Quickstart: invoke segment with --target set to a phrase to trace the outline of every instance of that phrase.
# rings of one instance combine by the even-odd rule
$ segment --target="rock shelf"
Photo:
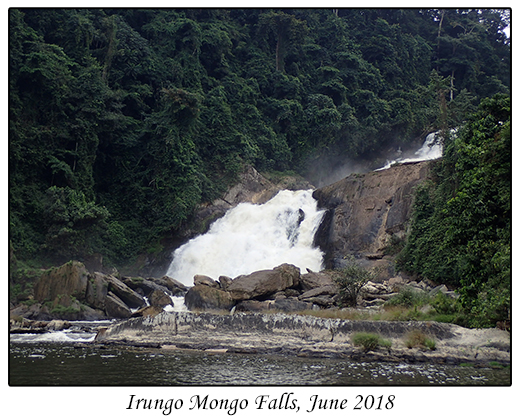
[[[232,315],[217,315],[209,313],[194,313],[190,312],[174,313],[163,312],[154,317],[132,318],[102,330],[98,334],[94,343],[106,345],[142,346],[162,348],[166,350],[176,349],[254,354],[266,354],[287,356],[349,358],[353,360],[453,364],[469,363],[480,366],[487,366],[491,364],[510,365],[510,333],[496,329],[467,329],[456,325],[433,322],[416,322],[358,321],[283,314],[258,314],[236,313]],[[367,352],[351,343],[353,335],[359,332],[371,332],[391,341],[392,347]],[[408,348],[405,342],[408,333],[419,330],[437,343],[434,351],[423,348]]]

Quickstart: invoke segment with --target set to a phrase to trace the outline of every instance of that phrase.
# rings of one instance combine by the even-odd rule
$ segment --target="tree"
[[[298,20],[292,15],[281,12],[271,11],[260,16],[260,25],[265,26],[265,31],[274,33],[276,40],[276,58],[275,62],[277,71],[285,72],[285,58],[292,44],[296,42],[301,42],[307,30],[305,22]]]
[[[400,267],[435,281],[454,285],[459,288],[462,304],[468,316],[468,326],[494,326],[495,322],[508,320],[510,309],[511,183],[510,97],[498,95],[492,99],[482,100],[478,110],[455,135],[447,138],[443,160],[437,166],[434,181],[421,187],[417,192],[414,208],[414,216],[410,237],[399,259]]]

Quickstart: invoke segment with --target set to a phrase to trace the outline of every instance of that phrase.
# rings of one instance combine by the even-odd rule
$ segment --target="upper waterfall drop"
[[[196,274],[206,275],[217,280],[222,274],[231,278],[263,269],[271,269],[283,263],[293,264],[303,270],[308,268],[314,271],[321,271],[324,253],[318,248],[313,247],[314,236],[323,216],[323,210],[318,210],[316,201],[312,196],[312,190],[303,190],[295,191],[283,190],[265,204],[241,203],[227,212],[224,216],[213,223],[208,232],[193,239],[173,252],[173,260],[168,270],[167,275],[180,281],[186,285],[193,285],[193,279]]]
[[[441,141],[439,136],[439,132],[434,132],[427,135],[425,140],[420,148],[415,152],[413,156],[407,157],[401,157],[397,159],[391,161],[387,161],[384,167],[376,169],[376,171],[382,170],[390,168],[393,164],[398,163],[418,162],[422,161],[438,159],[438,158],[442,157],[443,150]]]

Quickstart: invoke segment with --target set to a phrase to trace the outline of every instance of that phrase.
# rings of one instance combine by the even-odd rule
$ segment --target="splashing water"
[[[232,278],[241,275],[264,269],[271,269],[283,263],[293,264],[303,270],[308,268],[314,271],[320,271],[322,267],[323,253],[312,245],[314,236],[324,213],[317,209],[317,204],[312,195],[312,190],[291,191],[282,190],[268,202],[262,205],[247,203],[242,203],[230,210],[220,219],[214,222],[207,233],[193,239],[175,251],[167,275],[178,280],[187,285],[193,285],[193,277],[197,274],[207,275],[214,279],[224,275]]]
[[[390,168],[393,164],[398,163],[421,162],[419,161],[433,160],[442,157],[442,151],[443,153],[442,145],[438,136],[438,132],[428,134],[421,148],[416,151],[413,157],[403,158],[395,159],[397,160],[387,161],[384,167],[376,169],[376,171],[382,170]]]

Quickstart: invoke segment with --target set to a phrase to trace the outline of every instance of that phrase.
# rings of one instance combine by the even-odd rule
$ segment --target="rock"
[[[305,298],[304,301],[305,302],[315,305],[322,308],[329,308],[335,305],[336,305],[336,299],[334,296],[322,295],[317,295],[319,296],[308,297],[310,298]]]
[[[215,287],[219,288],[220,284],[208,276],[204,275],[195,275],[194,278],[194,285],[205,285],[211,287]]]
[[[323,286],[312,289],[300,295],[299,298],[300,300],[304,300],[321,295],[332,296],[336,295],[338,292],[338,287],[334,284],[328,284]]]
[[[106,279],[108,282],[108,290],[122,300],[128,307],[133,308],[139,308],[146,305],[144,298],[129,287],[121,281],[111,275],[107,275]]]
[[[47,323],[46,328],[49,330],[55,331],[59,331],[70,328],[71,325],[70,322],[63,320],[52,320]]]
[[[172,304],[172,301],[169,295],[164,292],[160,290],[154,290],[148,297],[151,306],[155,306],[163,308],[164,307]]]
[[[332,273],[325,271],[321,272],[310,272],[301,275],[300,283],[302,290],[306,291],[327,285],[334,285],[335,283],[332,276]]]
[[[374,294],[387,293],[387,291],[383,284],[377,284],[369,281],[368,283],[364,285],[361,289],[361,293]]]
[[[418,287],[425,291],[427,291],[431,290],[431,288],[425,281],[421,281],[420,283],[419,281]]]
[[[109,291],[105,299],[105,311],[108,316],[115,318],[127,318],[131,316],[132,312],[128,306],[117,296],[113,292]]]
[[[186,292],[187,292],[188,288],[187,286],[177,280],[174,279],[168,276],[164,276],[159,279],[154,279],[155,283],[168,288],[173,296],[181,295],[182,294]]]
[[[405,286],[406,282],[401,276],[395,276],[397,277],[393,277],[388,280],[388,287],[391,292],[397,292],[403,288]]]
[[[243,312],[265,312],[272,308],[271,307],[273,301],[265,301],[249,300],[244,301],[240,302],[236,305],[236,311]]]
[[[409,363],[420,360],[429,363],[474,363],[487,364],[492,361],[510,365],[511,357],[510,332],[494,329],[467,329],[453,324],[415,321],[393,322],[322,318],[300,315],[253,313],[241,313],[218,315],[207,313],[179,312],[162,312],[156,316],[132,318],[112,325],[99,333],[95,340],[96,344],[103,345],[120,344],[140,346],[158,345],[173,346],[177,348],[203,350],[217,349],[237,353],[257,353],[261,355],[332,357],[344,360],[404,362]],[[352,344],[353,334],[359,332],[372,332],[392,341],[391,353],[386,349],[364,352]],[[410,331],[417,330],[435,339],[437,350],[425,352],[414,348],[408,349],[404,344]]]
[[[319,207],[327,210],[323,220],[317,232],[315,242],[325,253],[325,268],[336,268],[336,262],[341,260],[344,255],[380,255],[390,241],[391,236],[404,233],[411,214],[411,207],[413,203],[413,191],[417,184],[428,177],[431,162],[420,162],[408,165],[397,165],[386,170],[371,172],[364,174],[353,174],[331,185],[315,190],[313,196],[318,202]]]
[[[446,294],[448,293],[448,289],[446,285],[443,284],[436,287],[429,291],[429,295],[433,297],[434,296],[440,292],[441,293]]]
[[[298,297],[301,295],[301,291],[292,288],[288,288],[283,292],[284,296],[288,298],[291,297]]]
[[[229,292],[217,288],[199,284],[189,289],[185,297],[185,305],[190,310],[196,310],[219,309],[229,310],[235,305],[235,301]]]
[[[68,296],[73,297],[79,300],[84,300],[86,294],[89,276],[89,273],[82,263],[75,261],[71,261],[61,266],[53,268],[44,272],[36,282],[34,286],[34,297],[38,302],[53,301],[59,296]]]
[[[131,318],[138,317],[154,317],[164,311],[163,308],[164,307],[151,305],[152,306],[147,306],[138,310],[131,314]]]
[[[283,264],[271,270],[263,270],[251,273],[252,274],[236,277],[226,289],[230,294],[232,299],[238,301],[251,299],[268,296],[279,291],[298,286],[300,279],[300,269],[290,264]]]
[[[286,298],[282,299],[276,299],[270,307],[276,310],[289,313],[292,312],[297,312],[312,309],[312,304],[308,302],[303,302],[295,298]]]
[[[233,279],[227,276],[220,276],[219,278],[219,282],[221,287],[223,290],[227,290],[228,286],[230,285],[233,280]]]
[[[96,271],[95,273],[90,276],[87,286],[86,295],[85,299],[87,304],[93,308],[98,309],[104,310],[105,301],[108,291],[108,282],[105,275]]]
[[[384,294],[380,293],[374,294],[368,293],[364,293],[362,297],[363,299],[372,301],[375,300],[381,300],[386,301],[392,298],[393,297],[398,295],[398,293],[390,293]]]

